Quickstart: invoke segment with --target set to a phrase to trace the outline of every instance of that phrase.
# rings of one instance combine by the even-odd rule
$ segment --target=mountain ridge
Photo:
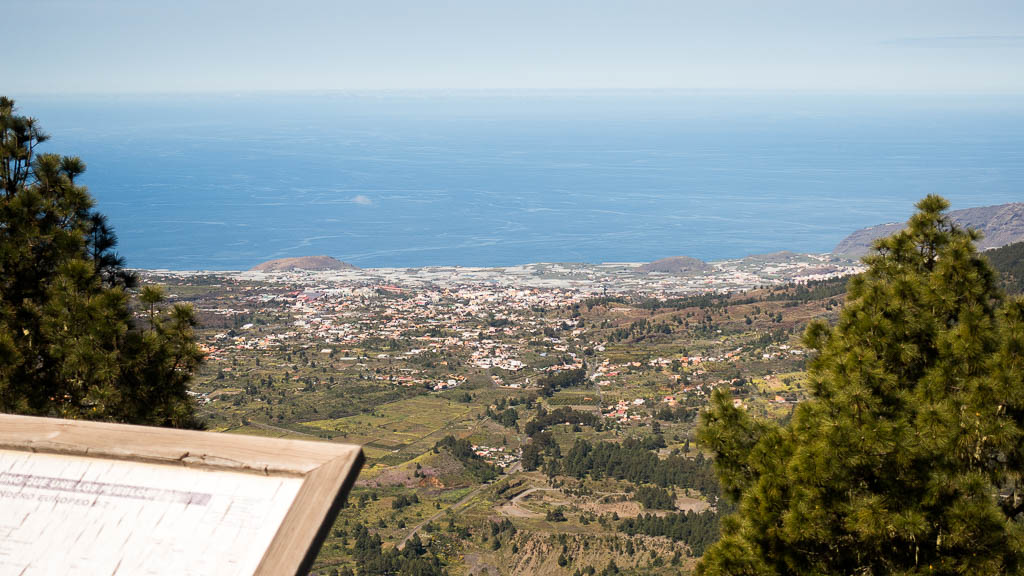
[[[1024,240],[1024,203],[1018,202],[998,205],[968,208],[949,212],[949,217],[958,225],[977,229],[985,235],[976,244],[981,251],[996,248]],[[897,233],[906,226],[906,222],[894,222],[867,227],[854,232],[838,243],[832,252],[834,255],[848,258],[858,258],[868,253],[873,243],[877,239]]]

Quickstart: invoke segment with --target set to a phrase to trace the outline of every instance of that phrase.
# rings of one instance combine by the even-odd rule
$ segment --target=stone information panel
[[[301,478],[277,477],[72,456],[0,451],[0,574],[20,574],[245,575],[253,574],[301,486]]]
[[[0,575],[24,576],[70,574],[109,575],[219,575],[298,574],[308,569],[362,462],[359,447],[101,424],[73,423],[35,418],[0,416]],[[124,428],[124,441],[109,447],[120,428]]]

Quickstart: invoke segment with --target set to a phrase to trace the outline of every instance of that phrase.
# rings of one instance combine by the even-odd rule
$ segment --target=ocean
[[[82,178],[120,236],[119,251],[134,268],[237,270],[274,258],[326,254],[362,267],[499,266],[536,262],[601,262],[644,261],[681,254],[712,261],[775,251],[826,252],[850,232],[865,226],[906,219],[916,201],[931,192],[946,196],[956,209],[1024,200],[1024,98],[1008,96],[725,94],[639,92],[375,93],[369,92],[100,96],[10,96],[52,136],[44,150],[80,156],[89,166]]]

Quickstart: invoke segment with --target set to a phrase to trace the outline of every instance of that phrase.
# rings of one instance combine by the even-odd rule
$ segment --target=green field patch
[[[236,426],[238,427],[227,428],[219,431],[227,433],[266,437],[305,440],[318,440],[305,435],[294,432],[290,432],[284,429],[270,429],[249,425]]]
[[[430,449],[436,441],[451,431],[452,427],[467,418],[473,410],[473,405],[448,400],[437,396],[420,396],[377,406],[372,414],[362,414],[343,418],[305,422],[304,426],[311,429],[330,431],[344,437],[349,441],[364,444],[367,456],[374,459],[384,459],[392,463],[398,463]]]
[[[475,488],[471,486],[449,490],[445,490],[438,495],[437,500],[443,504],[452,504],[460,500]]]
[[[769,378],[757,379],[758,388],[764,392],[786,392],[798,390],[801,387],[807,385],[806,373],[802,372],[791,372],[775,375]]]
[[[388,450],[385,450],[364,445],[363,448],[364,455],[371,461],[383,461],[387,457],[392,455],[392,451]]]
[[[592,389],[585,392],[559,392],[547,400],[548,404],[554,406],[597,406],[600,401],[600,395],[598,391]]]
[[[227,387],[223,387],[225,388],[220,388],[213,391],[208,394],[208,399],[213,400],[221,396],[232,396],[243,392],[242,388]]]

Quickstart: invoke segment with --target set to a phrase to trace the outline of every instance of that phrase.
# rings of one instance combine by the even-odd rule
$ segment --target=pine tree
[[[0,411],[73,418],[83,418],[171,426],[196,426],[192,403],[187,396],[187,383],[202,357],[193,337],[194,315],[190,307],[178,305],[165,314],[156,312],[157,301],[146,299],[151,319],[146,330],[137,327],[130,304],[130,290],[136,285],[136,276],[124,268],[124,260],[113,251],[118,241],[106,218],[93,209],[93,198],[76,180],[86,169],[79,158],[37,153],[36,148],[48,139],[35,120],[18,114],[11,99],[0,97]]]
[[[1021,490],[1024,451],[1024,301],[1003,299],[992,271],[974,248],[977,232],[956,228],[944,214],[949,203],[935,195],[921,201],[906,230],[877,242],[873,253],[864,259],[869,269],[850,282],[847,305],[834,329],[819,321],[808,328],[804,342],[816,352],[808,367],[812,398],[798,406],[790,420],[782,424],[754,419],[733,406],[726,393],[717,392],[702,419],[700,437],[713,451],[724,493],[739,501],[739,513],[722,521],[722,539],[707,552],[697,571],[703,575],[892,574],[1018,574],[1024,571],[1024,494]]]

